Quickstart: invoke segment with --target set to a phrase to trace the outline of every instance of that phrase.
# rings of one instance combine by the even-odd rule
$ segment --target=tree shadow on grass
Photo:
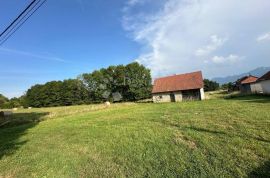
[[[178,123],[177,122],[173,123],[175,122],[169,122],[165,120],[166,121],[162,121],[162,123],[171,127],[173,127],[183,130],[183,129],[192,130],[194,131],[207,133],[214,134],[219,134],[224,135],[228,133],[222,131],[212,130],[204,128],[192,126],[186,127],[187,126],[183,127]]]
[[[188,129],[200,132],[208,133],[212,134],[225,135],[231,138],[236,137],[240,137],[241,139],[250,140],[255,140],[261,142],[270,143],[270,141],[264,138],[256,136],[251,135],[247,133],[237,133],[233,134],[227,133],[223,131],[212,130],[204,128],[194,127],[185,127]]]
[[[226,133],[222,131],[212,130],[203,128],[195,127],[185,127],[188,129],[200,132],[203,132],[213,134],[220,134],[225,135]]]
[[[43,120],[44,116],[48,114],[49,113],[14,113],[13,115],[5,119],[4,121],[0,122],[0,161],[4,156],[8,156],[12,154],[22,146],[27,143],[27,140],[20,140],[21,137],[26,133],[28,129],[32,128],[38,124],[39,122]]]
[[[270,178],[270,161],[266,161],[264,164],[253,170],[249,173],[248,177],[251,178],[258,178],[256,177],[265,178]]]
[[[252,95],[237,95],[228,97],[225,99],[232,100],[237,100],[245,102],[256,103],[270,103],[270,97],[269,95],[265,95],[256,94]]]

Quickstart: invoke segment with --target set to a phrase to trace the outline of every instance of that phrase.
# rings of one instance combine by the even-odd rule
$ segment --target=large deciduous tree
[[[89,90],[91,97],[94,101],[98,102],[106,100],[115,101],[122,101],[120,100],[129,101],[133,101],[150,97],[152,88],[151,81],[151,77],[150,70],[136,62],[123,66],[125,65],[110,66],[106,69],[102,68],[101,70],[86,74],[83,74],[82,77],[83,82]]]

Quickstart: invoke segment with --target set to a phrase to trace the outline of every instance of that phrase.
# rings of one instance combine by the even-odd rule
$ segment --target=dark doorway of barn
[[[240,86],[240,91],[243,93],[251,93],[251,88],[250,84],[244,84]]]
[[[200,100],[200,90],[185,90],[187,91],[182,91],[182,97],[183,101],[189,101],[196,100]]]
[[[175,102],[175,95],[174,94],[170,94],[170,98],[171,102]]]

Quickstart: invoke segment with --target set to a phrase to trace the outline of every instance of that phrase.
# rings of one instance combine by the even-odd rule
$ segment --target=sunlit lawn
[[[14,114],[12,122],[0,128],[0,177],[116,177],[254,177],[269,177],[270,173],[270,97],[251,96],[226,100],[222,99],[217,99],[202,101],[178,103],[156,104],[151,103],[145,104],[128,103],[124,104],[115,104],[108,108],[102,105],[79,106],[25,110],[19,110]]]

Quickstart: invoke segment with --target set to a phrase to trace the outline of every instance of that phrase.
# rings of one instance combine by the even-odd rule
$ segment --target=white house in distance
[[[197,71],[199,72],[195,72],[177,75],[170,76],[159,78],[154,81],[154,84],[152,92],[153,102],[177,102],[191,100],[202,100],[205,98],[204,95],[202,71]]]

